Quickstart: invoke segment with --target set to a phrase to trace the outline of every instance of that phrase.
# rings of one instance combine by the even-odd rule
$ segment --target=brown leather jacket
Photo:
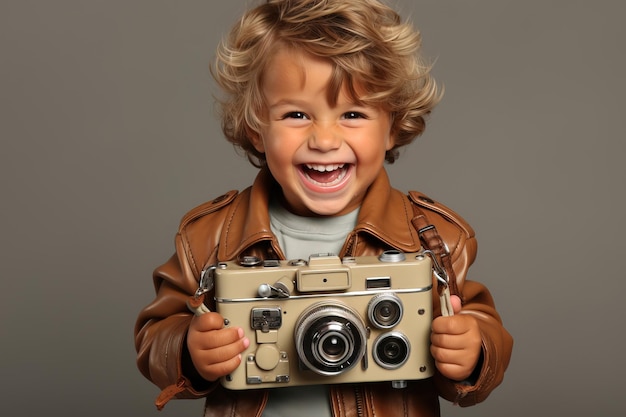
[[[284,255],[269,227],[268,200],[276,184],[267,170],[261,170],[253,185],[240,193],[231,191],[190,211],[182,220],[175,240],[176,252],[168,261],[154,271],[155,299],[139,313],[135,329],[138,368],[144,376],[163,389],[156,403],[160,409],[171,397],[186,398],[206,397],[206,416],[260,416],[267,400],[266,390],[228,391],[216,382],[206,382],[195,372],[186,349],[186,333],[192,316],[186,306],[186,300],[197,290],[200,271],[206,266],[221,261],[232,260],[243,254],[257,255],[264,259],[284,259]],[[437,374],[432,378],[410,382],[406,389],[395,389],[388,383],[334,385],[330,387],[331,407],[335,416],[439,416],[439,396],[465,407],[483,401],[502,380],[511,354],[513,340],[502,325],[491,296],[483,285],[466,279],[467,270],[475,259],[477,246],[472,228],[454,212],[417,192],[406,194],[392,188],[384,169],[370,188],[360,210],[356,227],[347,237],[340,256],[376,255],[384,250],[392,248],[407,252],[418,252],[421,246],[418,235],[411,222],[414,204],[418,204],[429,222],[434,225],[449,248],[458,290],[463,301],[463,313],[472,314],[479,320],[483,341],[482,361],[472,382],[456,383]],[[439,298],[433,298],[435,317],[439,312]]]

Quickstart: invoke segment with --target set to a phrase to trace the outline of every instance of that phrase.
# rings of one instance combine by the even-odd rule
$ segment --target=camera
[[[430,258],[423,253],[407,253],[391,250],[380,255],[340,258],[332,254],[314,254],[307,260],[261,260],[250,255],[237,261],[218,263],[213,270],[217,311],[224,317],[226,326],[242,327],[251,344],[242,355],[242,364],[232,373],[222,378],[222,386],[233,390],[305,385],[384,381],[391,381],[395,388],[403,388],[408,380],[423,379],[432,376],[434,371],[433,361],[429,351],[432,314],[432,271]]]

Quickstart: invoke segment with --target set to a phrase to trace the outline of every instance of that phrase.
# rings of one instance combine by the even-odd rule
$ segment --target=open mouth
[[[313,184],[324,187],[331,187],[340,183],[345,177],[348,171],[350,165],[342,163],[340,164],[307,164],[302,164],[302,171],[307,179]]]

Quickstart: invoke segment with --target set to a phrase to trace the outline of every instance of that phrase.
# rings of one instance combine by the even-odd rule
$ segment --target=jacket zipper
[[[354,388],[355,392],[355,397],[356,407],[357,417],[363,417],[365,416],[364,411],[364,402],[362,392],[359,386],[355,386]]]

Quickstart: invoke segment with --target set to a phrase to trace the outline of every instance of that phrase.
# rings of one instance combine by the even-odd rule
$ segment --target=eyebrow
[[[281,99],[272,104],[268,104],[268,108],[271,109],[276,107],[285,106],[302,106],[308,103],[304,100],[282,99]]]
[[[304,107],[309,104],[307,100],[289,99],[281,99],[273,103],[266,105],[269,110],[279,107],[286,106]],[[347,101],[340,106],[362,109],[366,109],[377,108],[373,105],[369,105],[365,103],[359,103],[352,101]],[[333,107],[340,107],[339,103],[336,103]]]

